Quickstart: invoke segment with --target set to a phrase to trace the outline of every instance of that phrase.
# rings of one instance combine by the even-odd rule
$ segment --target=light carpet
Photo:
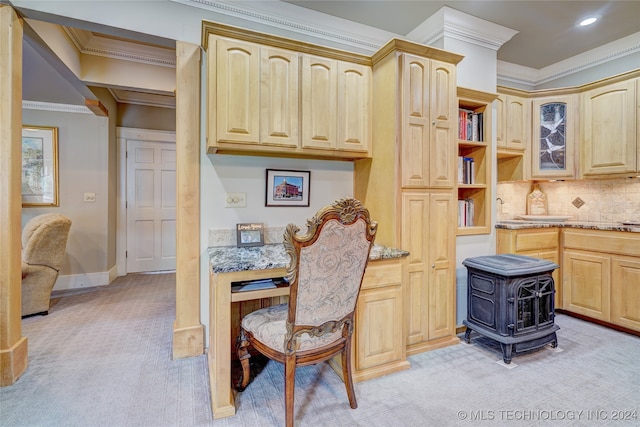
[[[175,318],[175,274],[130,274],[115,281],[109,286],[71,293],[53,298],[50,315],[23,319],[23,335],[29,339],[29,368],[14,385],[0,389],[0,426],[215,426],[284,426],[283,366],[271,361],[242,394],[237,395],[237,416],[212,420],[206,356],[171,361],[172,324]],[[640,338],[563,315],[557,315],[559,349],[546,348],[514,357],[511,366],[504,366],[499,345],[474,333],[470,345],[464,343],[410,357],[411,370],[356,384],[357,410],[350,409],[343,383],[326,363],[297,369],[295,423],[301,426],[493,426],[507,425],[532,426],[596,425],[640,426]]]

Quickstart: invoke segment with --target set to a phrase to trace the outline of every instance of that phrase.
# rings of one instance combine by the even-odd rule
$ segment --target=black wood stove
[[[504,362],[508,364],[512,358],[512,351],[521,352],[535,349],[551,343],[552,347],[558,346],[556,332],[559,328],[554,322],[554,295],[555,291],[552,273],[559,265],[549,261],[515,254],[497,255],[468,258],[462,262],[468,270],[468,283],[467,319],[463,322],[466,327],[465,340],[469,343],[472,330],[501,343]]]

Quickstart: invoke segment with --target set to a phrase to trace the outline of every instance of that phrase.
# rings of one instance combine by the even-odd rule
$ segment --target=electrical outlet
[[[510,211],[510,207],[508,203],[502,203],[501,208],[501,213],[506,214],[508,214]]]
[[[90,193],[84,193],[84,201],[87,202],[95,202],[96,200],[96,194],[92,192]]]
[[[225,208],[235,208],[246,207],[246,193],[225,193]]]

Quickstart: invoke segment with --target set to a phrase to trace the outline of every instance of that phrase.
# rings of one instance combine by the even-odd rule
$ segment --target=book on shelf
[[[475,171],[474,160],[472,157],[458,156],[458,184],[475,184]]]
[[[474,226],[474,199],[459,199],[458,202],[458,227],[469,227]]]
[[[484,140],[483,129],[483,113],[479,112],[477,113],[471,110],[460,108],[459,111],[459,139],[461,140],[474,141],[479,142]]]

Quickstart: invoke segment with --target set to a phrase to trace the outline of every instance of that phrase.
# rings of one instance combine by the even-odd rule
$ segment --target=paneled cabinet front
[[[402,57],[402,160],[402,187],[428,187],[451,188],[456,184],[454,180],[457,161],[457,149],[456,145],[457,119],[455,65],[404,53]]]
[[[582,158],[582,173],[584,177],[605,175],[634,174],[638,169],[637,128],[636,81],[631,79],[587,91],[582,94],[582,112],[581,117],[583,145],[581,154]]]
[[[401,243],[410,253],[408,261],[407,300],[406,306],[408,319],[407,351],[409,355],[420,352],[437,344],[438,340],[447,340],[455,335],[455,315],[453,311],[455,295],[453,272],[455,261],[455,227],[451,227],[451,216],[455,214],[454,199],[452,193],[431,193],[423,191],[404,191],[402,195],[402,222]]]
[[[371,68],[367,66],[244,41],[209,35],[208,102],[209,114],[208,153],[227,152],[242,154],[266,154],[290,157],[343,158],[347,159],[366,158],[370,156],[371,96]]]

